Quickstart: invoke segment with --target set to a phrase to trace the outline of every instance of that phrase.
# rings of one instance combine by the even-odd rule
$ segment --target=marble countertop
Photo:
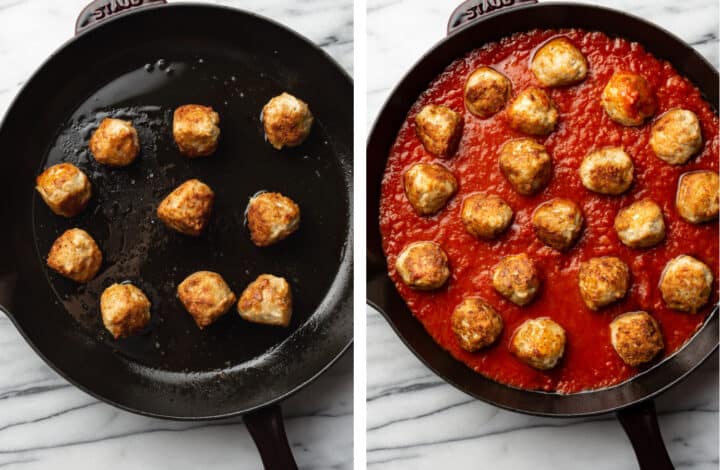
[[[502,410],[475,400],[439,379],[408,350],[378,313],[368,307],[367,324],[367,454],[368,468],[397,469],[442,469],[452,462],[454,468],[491,468],[495,470],[546,470],[604,469],[621,470],[638,468],[632,449],[618,421],[611,415],[585,419],[555,419],[532,417]],[[371,126],[380,107],[393,87],[424,52],[444,36],[447,19],[457,2],[440,2],[432,0],[368,0],[368,107],[367,124]],[[718,469],[718,358],[716,354],[690,377],[657,400],[661,427],[670,455],[678,469]],[[604,0],[592,2],[633,13],[661,25],[690,43],[717,68],[718,64],[718,0],[638,0],[631,2],[620,0]]]
[[[137,416],[111,407],[74,388],[44,364],[25,342],[6,317],[0,315],[0,469],[157,469],[194,470],[200,468],[225,469],[258,469],[261,465],[259,456],[241,419],[210,422],[173,422]],[[352,469],[353,433],[353,355],[351,351],[314,383],[283,403],[287,432],[299,466],[308,469]],[[89,0],[0,0],[0,62],[3,70],[0,76],[0,115],[4,113],[21,86],[46,57],[72,36],[76,16]],[[274,19],[291,27],[321,46],[352,73],[353,12],[351,0],[313,0],[302,2],[283,0],[229,0],[210,2],[249,10]]]

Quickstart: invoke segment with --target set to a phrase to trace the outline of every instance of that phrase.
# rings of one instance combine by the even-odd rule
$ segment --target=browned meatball
[[[208,271],[197,271],[186,278],[177,286],[177,294],[184,307],[193,318],[198,328],[202,329],[210,325],[226,313],[236,301],[236,297],[220,274]]]
[[[643,76],[630,72],[615,72],[606,85],[601,95],[601,104],[610,118],[614,121],[625,126],[638,126],[643,124],[645,120],[654,114],[656,109],[656,103],[653,91],[647,81]]]
[[[490,117],[500,111],[511,96],[512,86],[510,81],[506,76],[495,70],[489,67],[484,66],[475,70],[468,78],[465,84],[464,95],[464,100],[466,108],[473,114],[479,117],[484,118]]]
[[[478,297],[471,297],[463,300],[454,310],[451,316],[451,327],[462,349],[473,352],[493,344],[501,334],[503,327],[503,320],[496,310],[483,299]]]
[[[404,187],[408,200],[419,215],[432,215],[441,210],[457,190],[458,185],[456,179],[452,173],[442,165],[430,163],[418,163],[411,166],[403,175]]]
[[[431,290],[441,288],[450,276],[450,270],[447,255],[438,244],[428,241],[420,241],[409,244],[402,250],[397,259],[395,265],[397,271],[404,283],[415,290]]]
[[[520,93],[511,103],[508,109],[508,114],[511,127],[527,134],[540,136],[550,134],[556,127],[558,120],[558,112],[554,103],[544,90],[537,88],[528,88]]]
[[[543,86],[552,87],[564,86],[579,83],[586,78],[588,67],[585,57],[573,43],[567,37],[557,37],[547,42],[537,50],[532,60],[531,69],[538,80]]]
[[[649,143],[655,154],[665,162],[675,165],[684,164],[702,148],[702,135],[699,121],[696,115],[692,111],[680,109],[674,109],[665,113],[654,123]]]
[[[623,193],[631,186],[633,179],[634,166],[632,160],[626,152],[620,147],[608,147],[589,154],[585,157],[579,169],[579,173],[584,187],[591,191],[602,194],[613,195],[617,195]]]
[[[643,199],[619,210],[614,222],[614,227],[622,243],[632,248],[646,248],[654,246],[661,242],[665,236],[665,224],[661,208],[653,201],[649,199]]]
[[[627,264],[617,257],[605,256],[590,259],[580,265],[578,280],[580,292],[584,302],[592,310],[597,310],[625,297],[630,283],[630,272]]]
[[[36,178],[36,189],[44,201],[55,214],[66,217],[72,217],[83,211],[87,205],[92,193],[91,183],[85,174],[77,167],[69,163],[62,163],[49,167]]]
[[[210,107],[194,104],[179,106],[175,111],[173,118],[173,135],[176,143],[181,153],[186,156],[192,158],[211,155],[216,151],[220,132],[219,124],[220,120],[218,113]]]
[[[546,317],[542,317],[526,321],[520,325],[514,333],[510,346],[511,352],[522,361],[534,368],[541,370],[547,370],[555,367],[564,354],[566,339],[565,330],[557,323]]]
[[[105,118],[91,137],[89,144],[91,152],[98,163],[114,167],[121,167],[129,165],[134,162],[138,155],[140,150],[138,134],[131,122],[112,118]]]
[[[292,312],[292,297],[289,284],[284,278],[264,273],[248,286],[242,294],[237,305],[237,310],[243,319],[256,323],[287,327],[290,323]]]
[[[254,196],[250,201],[246,212],[248,227],[250,231],[251,239],[256,246],[263,247],[272,245],[286,238],[296,231],[300,225],[300,208],[293,200],[279,193],[264,192]]]
[[[610,324],[611,344],[622,360],[629,365],[635,367],[648,362],[657,356],[664,347],[663,336],[657,321],[645,311],[636,311],[625,313],[615,318]]]
[[[105,289],[101,296],[100,303],[102,320],[105,327],[116,339],[136,334],[143,330],[150,321],[150,313],[151,303],[144,293],[134,285],[125,283],[126,284],[114,284]]]
[[[718,174],[712,171],[701,170],[687,173],[681,175],[678,184],[678,189],[676,195],[676,208],[679,215],[688,222],[696,224],[702,223],[717,218],[720,201],[720,183]]]
[[[415,116],[416,132],[426,150],[430,153],[443,158],[451,157],[457,150],[462,135],[463,123],[462,115],[443,105],[427,105]]]
[[[579,206],[572,201],[567,199],[556,198],[546,202],[537,207],[533,214],[532,221],[536,235],[542,242],[551,247],[560,251],[564,251],[568,249],[573,245],[580,235],[584,221],[583,213]]]
[[[264,106],[262,113],[262,119],[267,140],[273,147],[279,150],[285,147],[296,147],[303,143],[310,133],[314,118],[307,104],[303,101],[288,93],[285,92],[273,98]]]
[[[668,262],[663,271],[659,283],[660,292],[668,308],[679,311],[695,313],[709,301],[712,290],[713,276],[712,272],[706,264],[688,255],[681,255]]]
[[[512,302],[520,306],[526,305],[534,299],[539,289],[541,283],[538,271],[534,263],[525,253],[521,254],[506,256],[494,268],[492,281],[493,285],[497,292]]]
[[[74,228],[66,231],[55,240],[48,255],[47,264],[50,268],[62,275],[77,282],[86,283],[95,277],[101,267],[103,256],[95,240],[85,230]]]
[[[496,237],[507,229],[512,221],[513,215],[513,210],[501,197],[494,195],[478,194],[469,195],[463,202],[461,216],[464,225],[467,231],[476,238],[491,239]]]
[[[214,201],[214,192],[204,183],[196,179],[191,179],[180,185],[163,200],[158,207],[157,212],[158,217],[169,227],[183,234],[193,236],[199,236],[208,224]]]
[[[543,189],[548,183],[552,175],[552,162],[550,156],[543,145],[529,138],[521,138],[508,141],[501,148],[499,159],[499,165],[502,172],[516,191],[523,195],[532,195]]]

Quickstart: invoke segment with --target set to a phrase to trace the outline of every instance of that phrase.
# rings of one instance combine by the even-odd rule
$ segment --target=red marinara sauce
[[[449,65],[412,106],[390,152],[382,184],[380,228],[391,277],[410,309],[438,344],[475,371],[497,381],[520,388],[571,393],[610,386],[625,381],[643,370],[625,365],[610,345],[609,324],[618,314],[645,309],[659,321],[665,340],[664,356],[674,353],[702,326],[717,299],[718,247],[718,221],[695,226],[680,219],[675,209],[675,194],[680,174],[699,169],[718,171],[718,118],[697,89],[668,63],[651,56],[641,45],[599,33],[573,29],[557,31],[538,30],[517,34],[476,50]],[[546,146],[554,162],[552,181],[541,193],[528,197],[517,194],[499,171],[498,152],[504,141],[524,135],[509,128],[505,110],[484,121],[464,109],[463,90],[466,77],[479,66],[488,65],[505,74],[512,82],[514,95],[528,87],[539,85],[529,67],[534,50],[557,34],[569,37],[586,56],[589,66],[588,78],[576,86],[547,89],[561,116],[555,132],[538,140]],[[402,174],[413,163],[439,160],[425,151],[415,132],[414,116],[425,104],[446,104],[464,116],[464,131],[457,155],[441,161],[458,177],[459,191],[443,210],[431,218],[416,215],[404,194]],[[696,315],[666,309],[657,287],[663,267],[672,257],[689,254],[708,264],[716,278],[710,304]],[[625,127],[611,121],[600,105],[600,93],[614,71],[627,70],[643,75],[653,87],[659,108],[653,118],[640,127]],[[694,111],[700,120],[704,142],[701,151],[685,165],[672,166],[657,158],[648,144],[653,119],[675,106]],[[614,254],[624,260],[631,269],[632,287],[624,300],[594,313],[584,305],[576,283],[580,263],[590,257]],[[537,371],[514,357],[508,347],[514,330],[525,320],[547,315],[564,327],[568,336],[563,360],[551,371]],[[432,292],[414,291],[402,283],[394,267],[398,253],[409,243],[427,239],[439,243],[449,256],[452,274],[445,287]],[[622,196],[602,196],[583,188],[577,170],[584,156],[594,149],[621,145],[635,161],[634,185]],[[450,327],[450,316],[457,304],[470,295],[480,295],[501,313],[506,327],[495,345],[472,354],[461,349]],[[530,217],[537,205],[554,197],[570,198],[582,207],[586,222],[580,239],[570,251],[562,254],[542,244],[534,235]],[[666,239],[657,247],[641,250],[624,247],[612,226],[618,209],[642,198],[651,198],[662,207],[666,224]],[[503,256],[525,252],[535,261],[544,280],[538,295],[530,305],[519,308],[494,291],[491,279],[492,269]],[[507,201],[516,213],[512,226],[495,241],[479,241],[465,231],[460,215],[463,198],[475,192],[495,193]]]

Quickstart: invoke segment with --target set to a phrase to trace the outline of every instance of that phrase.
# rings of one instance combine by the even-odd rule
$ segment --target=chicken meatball
[[[462,135],[463,122],[462,115],[443,105],[425,105],[415,118],[416,132],[426,151],[439,157],[444,158],[450,157],[456,152]]]
[[[163,200],[158,207],[157,212],[158,217],[169,227],[183,234],[193,236],[199,236],[208,224],[214,201],[214,193],[209,186],[196,179],[191,179],[180,185]]]
[[[629,188],[633,181],[634,166],[632,161],[628,154],[620,147],[608,147],[589,154],[585,157],[579,169],[579,173],[583,186],[589,190],[597,193],[611,195],[618,195],[624,192]]]
[[[284,91],[282,94],[271,99],[264,107],[262,111],[262,118],[265,134],[268,141],[278,151],[284,147],[296,147],[303,143],[310,133],[314,119],[307,103]]]
[[[688,222],[697,224],[717,218],[719,206],[720,191],[719,178],[717,173],[703,170],[682,174],[679,180],[676,198],[676,208],[679,215]]]
[[[199,271],[192,274],[182,281],[177,288],[177,296],[200,329],[207,327],[229,311],[237,299],[225,281],[219,274],[208,271]]]
[[[511,96],[512,86],[510,81],[506,76],[491,68],[483,66],[475,70],[468,78],[465,84],[464,93],[464,100],[466,108],[473,114],[479,117],[484,118],[490,117],[500,111]]]
[[[458,185],[457,181],[453,174],[443,166],[438,164],[418,163],[411,166],[403,175],[404,187],[407,198],[415,210],[419,215],[433,215],[442,209],[450,198],[456,193]]]
[[[493,344],[501,334],[503,327],[503,320],[496,310],[483,299],[476,297],[471,297],[463,300],[454,310],[451,316],[451,328],[456,336],[461,348],[469,352],[473,352]]]
[[[584,221],[583,213],[579,206],[572,201],[567,199],[556,198],[539,205],[534,212],[532,218],[533,227],[536,235],[543,243],[559,251],[564,251],[568,249],[573,245],[580,235]]]
[[[131,122],[112,118],[105,118],[91,137],[89,144],[91,152],[98,163],[114,167],[121,167],[129,165],[134,162],[138,155],[140,150],[138,134]]]
[[[651,315],[643,311],[626,312],[615,318],[610,324],[611,344],[619,356],[627,365],[635,367],[648,362],[655,358],[664,347],[663,335],[657,322]]]
[[[695,313],[708,302],[711,294],[713,279],[712,271],[706,264],[688,255],[681,255],[668,262],[663,271],[660,279],[659,286],[662,297],[668,308],[678,311]]]
[[[526,305],[534,299],[539,289],[541,282],[536,268],[534,262],[524,253],[506,256],[494,268],[492,281],[493,285],[497,292],[512,302],[520,306]]]
[[[501,171],[516,191],[523,195],[532,195],[543,189],[548,183],[552,175],[552,163],[551,158],[543,145],[529,138],[521,138],[508,141],[501,148],[499,159],[499,164]]]
[[[241,317],[250,322],[287,327],[290,322],[292,311],[292,298],[289,283],[283,278],[267,274],[263,274],[250,284],[241,295],[237,305],[237,309]]]
[[[49,267],[63,276],[80,283],[86,283],[95,277],[101,267],[103,256],[95,240],[85,230],[74,228],[66,231],[55,240],[48,254],[47,263]]]
[[[565,330],[557,323],[546,317],[542,317],[525,321],[516,330],[511,340],[510,349],[515,356],[532,367],[541,370],[547,370],[555,367],[564,354],[566,339]]]
[[[403,282],[410,287],[417,290],[431,290],[441,288],[450,276],[449,260],[446,254],[438,244],[428,241],[422,241],[409,244],[403,249],[396,260],[395,267]]]
[[[557,87],[575,84],[584,80],[587,75],[588,65],[584,56],[574,44],[567,37],[558,37],[547,42],[536,52],[532,60],[531,69],[537,79],[545,87]]]
[[[173,117],[173,136],[180,152],[184,155],[191,158],[213,155],[217,148],[220,131],[219,125],[220,119],[218,113],[210,107],[194,104],[179,106],[175,111]]]
[[[663,215],[660,206],[650,199],[643,199],[619,210],[614,221],[614,227],[621,242],[627,246],[633,248],[646,248],[654,246],[661,242],[665,236],[665,225]]]
[[[77,215],[85,209],[92,193],[91,183],[85,174],[77,167],[69,163],[61,163],[49,167],[36,178],[36,189],[49,208],[57,215],[71,217]]]
[[[299,229],[300,223],[300,208],[293,200],[279,193],[265,192],[252,197],[246,211],[246,218],[252,241],[257,247],[264,247],[272,245],[286,238]]]
[[[615,72],[607,83],[601,95],[601,103],[608,116],[614,121],[625,126],[641,126],[644,121],[655,113],[656,105],[654,94],[648,82],[643,76],[629,72]]]
[[[116,339],[136,334],[143,330],[150,321],[150,313],[151,303],[145,294],[137,286],[126,284],[114,284],[105,289],[101,296],[100,303],[102,320],[105,327]]]
[[[509,122],[511,127],[527,134],[540,136],[550,134],[556,127],[558,120],[558,112],[554,103],[544,90],[537,88],[528,88],[520,93],[512,102],[508,110]]]
[[[580,265],[578,280],[579,289],[585,305],[592,310],[597,310],[625,297],[630,283],[630,272],[627,264],[617,257],[605,256],[590,259]]]
[[[675,165],[685,164],[702,146],[702,134],[698,118],[692,111],[681,109],[673,109],[662,115],[653,125],[649,143],[657,157],[666,162]]]
[[[513,218],[513,210],[501,197],[494,195],[478,194],[474,194],[467,197],[463,202],[461,216],[464,225],[467,231],[476,238],[487,239],[491,239],[496,237],[508,228]]]

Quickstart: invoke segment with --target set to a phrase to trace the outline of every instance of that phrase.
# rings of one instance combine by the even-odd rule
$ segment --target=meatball
[[[580,265],[578,280],[579,289],[585,305],[592,310],[597,310],[625,297],[630,283],[630,272],[627,264],[617,257],[605,256],[590,259]]]
[[[237,310],[242,318],[251,322],[285,327],[289,325],[292,313],[292,298],[289,283],[283,278],[267,274],[263,274],[250,284],[241,295],[237,305]]]
[[[151,303],[145,294],[137,287],[131,284],[113,284],[103,291],[100,302],[102,320],[105,327],[116,339],[139,333],[149,323]]]
[[[524,253],[506,256],[494,268],[492,281],[493,285],[497,292],[512,302],[520,306],[526,305],[534,299],[539,289],[541,282],[536,268],[534,262]]]
[[[619,210],[614,221],[614,227],[622,243],[631,248],[647,248],[658,244],[665,238],[665,225],[663,215],[660,206],[650,199],[643,199]]]
[[[275,149],[280,150],[284,147],[296,147],[303,143],[310,133],[314,118],[307,103],[284,91],[282,94],[272,98],[262,109],[262,118],[265,134],[268,141]]]
[[[681,109],[673,109],[662,115],[653,125],[649,143],[657,157],[666,162],[675,165],[685,164],[702,146],[702,134],[698,118],[692,111]]]
[[[439,157],[450,157],[456,152],[462,135],[463,122],[462,115],[443,105],[425,105],[415,118],[416,128],[416,132],[426,151]]]
[[[256,246],[261,247],[272,245],[286,238],[299,229],[300,221],[300,208],[293,200],[279,193],[265,192],[252,197],[246,211],[247,224],[250,231],[251,239]]]
[[[545,87],[557,87],[575,84],[584,80],[587,75],[588,65],[584,56],[574,44],[567,37],[558,37],[547,42],[536,52],[532,60],[531,69],[537,79]]]
[[[173,136],[180,152],[184,155],[191,158],[212,155],[217,149],[220,130],[218,126],[220,121],[218,113],[210,107],[194,104],[179,106],[175,111],[173,117]]]
[[[552,163],[551,158],[543,145],[529,138],[521,138],[508,141],[501,148],[499,159],[499,165],[502,172],[516,191],[523,195],[532,195],[543,189],[548,183],[552,175]]]
[[[209,186],[196,179],[192,179],[183,183],[170,193],[158,206],[157,215],[167,226],[183,234],[193,236],[199,236],[208,224],[214,201],[214,193]]]
[[[101,267],[103,256],[95,240],[84,230],[77,228],[73,228],[66,231],[55,240],[48,254],[47,263],[49,267],[63,276],[80,283],[86,283],[95,277]]]
[[[532,219],[533,227],[537,237],[545,244],[557,250],[562,251],[569,249],[579,237],[584,221],[583,213],[579,206],[572,201],[565,199],[557,198],[546,202],[537,207],[533,214]]]
[[[654,94],[648,82],[643,76],[629,72],[616,72],[610,79],[602,92],[601,103],[609,117],[614,121],[625,126],[641,126],[644,121],[655,113],[656,105]]]
[[[511,96],[512,86],[510,81],[506,76],[491,68],[483,66],[475,70],[468,78],[465,84],[464,93],[464,100],[466,108],[473,114],[479,117],[484,118],[490,117],[500,111]]]
[[[213,323],[228,311],[236,301],[236,297],[225,281],[219,274],[208,271],[197,271],[186,278],[177,286],[177,296],[188,312],[193,318],[198,328],[202,329]]]
[[[668,308],[679,311],[695,313],[708,302],[711,294],[713,275],[709,267],[702,262],[688,255],[681,255],[669,261],[665,267],[660,278],[659,287],[662,297]]]
[[[467,197],[463,202],[461,216],[464,225],[467,231],[476,238],[487,239],[491,239],[496,237],[508,228],[513,218],[513,210],[501,197],[494,195],[478,194],[474,194]]]
[[[438,244],[428,241],[422,241],[409,244],[403,249],[396,260],[395,267],[403,282],[410,287],[417,290],[431,290],[441,288],[450,276],[449,264],[447,255]]]
[[[469,352],[473,352],[493,344],[501,334],[503,327],[503,320],[496,310],[483,299],[476,297],[471,297],[463,300],[454,310],[451,316],[451,328],[456,336],[461,348]]]
[[[98,163],[114,167],[121,167],[129,165],[134,162],[138,155],[140,150],[138,134],[131,122],[112,118],[105,118],[90,139],[89,145],[91,152]]]
[[[61,163],[48,168],[39,175],[36,180],[36,189],[49,208],[57,215],[71,217],[77,215],[85,209],[92,193],[91,183],[85,174],[77,167],[69,163]]]
[[[644,311],[626,312],[615,318],[610,324],[611,344],[619,356],[627,365],[635,367],[650,361],[664,348],[663,336],[657,321],[650,315]]]
[[[679,215],[688,222],[697,224],[711,220],[718,217],[720,190],[718,173],[703,170],[682,174],[679,180],[676,198],[676,208]]]
[[[441,210],[449,199],[456,193],[458,185],[457,181],[453,174],[443,166],[438,164],[418,163],[411,166],[404,174],[403,179],[406,196],[418,215],[431,215]]]
[[[549,318],[543,317],[525,321],[516,330],[511,340],[510,349],[515,356],[530,366],[540,370],[547,370],[555,367],[563,355],[566,341],[565,330],[558,324]]]
[[[589,190],[597,193],[611,195],[618,195],[624,192],[629,188],[633,181],[634,166],[632,160],[624,150],[620,147],[608,147],[588,154],[584,159],[579,169],[579,173],[583,186]]]
[[[512,102],[508,110],[509,122],[511,127],[527,134],[540,136],[550,134],[556,126],[558,121],[558,112],[554,103],[544,90],[537,88],[528,88],[520,93]]]

